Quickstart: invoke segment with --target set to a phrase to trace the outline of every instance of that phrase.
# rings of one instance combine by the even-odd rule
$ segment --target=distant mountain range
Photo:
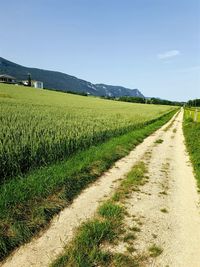
[[[31,75],[32,79],[40,81],[44,83],[45,88],[57,90],[62,91],[70,91],[78,93],[82,93],[82,92],[96,96],[114,97],[129,96],[136,97],[140,97],[144,98],[143,94],[137,89],[131,89],[120,86],[116,86],[103,84],[94,84],[90,82],[83,80],[67,74],[55,71],[44,70],[42,69],[25,67],[7,60],[1,57],[0,58],[0,74],[7,74],[13,76],[18,80],[26,80],[29,72]]]

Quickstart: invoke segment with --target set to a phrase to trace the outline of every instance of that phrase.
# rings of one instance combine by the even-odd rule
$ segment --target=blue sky
[[[145,96],[156,96],[167,99],[176,100],[184,100],[200,97],[200,0],[194,0],[16,0],[0,1],[1,12],[0,19],[1,30],[0,45],[0,56],[23,65],[61,71],[95,83],[104,83],[140,89]]]

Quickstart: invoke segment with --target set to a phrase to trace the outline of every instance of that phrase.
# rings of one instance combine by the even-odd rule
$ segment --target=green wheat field
[[[77,96],[63,93],[45,90],[37,90],[30,88],[8,85],[0,85],[0,121],[1,125],[0,138],[0,163],[1,167],[0,174],[1,179],[15,175],[24,173],[33,168],[44,165],[64,159],[76,151],[85,148],[114,136],[120,135],[145,124],[172,109],[167,106],[144,105],[132,104],[114,101],[103,100],[98,98]]]
[[[41,230],[46,227],[54,215],[58,213],[72,201],[84,188],[97,179],[101,174],[112,166],[115,161],[127,155],[136,145],[140,143],[149,135],[159,128],[171,118],[178,108],[167,106],[128,103],[108,100],[92,97],[81,96],[52,91],[2,84],[0,88],[0,123],[1,127],[0,136],[0,253],[0,260],[4,258],[17,247],[27,242]]]

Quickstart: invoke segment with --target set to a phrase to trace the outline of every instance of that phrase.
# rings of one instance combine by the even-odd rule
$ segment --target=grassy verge
[[[184,120],[183,127],[186,143],[187,148],[189,152],[190,156],[194,169],[196,178],[197,178],[198,187],[200,188],[200,123],[198,122],[195,123],[191,117],[189,116],[188,112],[191,112],[187,110],[186,109],[184,116]]]
[[[101,249],[102,244],[106,242],[113,243],[124,230],[123,227],[123,220],[125,213],[125,208],[119,203],[128,196],[126,195],[131,193],[134,187],[141,183],[146,171],[144,163],[140,162],[131,171],[123,181],[112,198],[101,205],[98,210],[96,217],[90,221],[85,223],[78,229],[74,239],[66,248],[64,255],[60,256],[52,265],[52,267],[64,267],[68,266],[79,267],[88,266],[86,267],[101,266],[113,266],[120,267],[124,266],[129,267],[138,266],[136,261],[128,255],[107,252]],[[127,234],[126,238],[132,239],[132,236]]]
[[[189,108],[185,108],[185,119],[191,118],[190,119],[191,121],[195,121],[195,116],[196,118],[196,122],[200,122],[200,108],[198,107],[191,107]],[[196,113],[197,110],[197,115]]]
[[[146,137],[159,128],[171,118],[175,111],[173,111],[156,120],[143,128],[137,129],[124,135],[112,139],[106,142],[76,154],[69,159],[53,165],[49,167],[42,168],[29,174],[24,177],[17,177],[7,182],[0,187],[0,259],[2,259],[10,253],[16,247],[26,242],[42,228],[46,226],[53,216],[70,203],[77,194],[90,183],[95,180],[117,160],[123,157]]]

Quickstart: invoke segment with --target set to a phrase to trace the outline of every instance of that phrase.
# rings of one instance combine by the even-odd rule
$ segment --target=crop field
[[[32,89],[18,86],[0,85],[0,122],[1,126],[0,137],[0,174],[1,180],[18,174],[22,174],[33,168],[34,168],[64,159],[69,156],[77,150],[84,149],[92,145],[103,141],[111,137],[125,133],[135,128],[140,127],[170,110],[170,106],[162,106],[129,104],[120,102],[108,101],[95,98],[78,96],[56,92]]]
[[[146,137],[159,128],[170,119],[177,109],[169,106],[147,105],[105,100],[97,98],[71,95],[59,92],[7,85],[0,85],[0,123],[1,127],[0,136],[0,175],[1,179],[0,188],[0,259],[4,258],[14,249],[27,241],[47,225],[53,216],[69,204],[81,190],[94,181],[118,159],[123,157]]]

